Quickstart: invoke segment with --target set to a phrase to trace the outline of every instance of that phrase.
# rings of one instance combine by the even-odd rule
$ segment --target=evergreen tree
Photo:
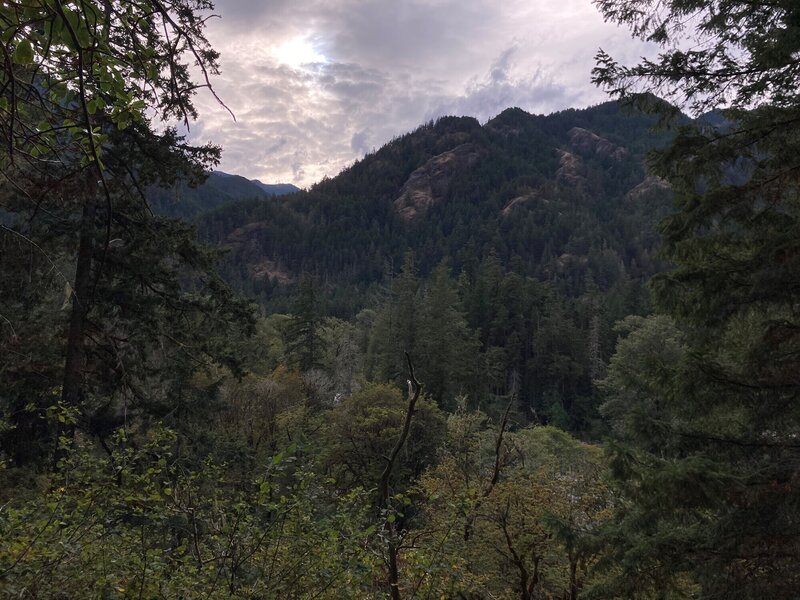
[[[313,277],[306,272],[301,280],[298,294],[292,310],[291,317],[286,329],[286,350],[289,361],[301,371],[305,372],[320,366],[324,348],[320,330],[321,320],[316,287]]]
[[[441,263],[434,271],[422,300],[418,324],[417,357],[419,376],[430,396],[443,407],[454,408],[456,397],[461,394],[474,394],[475,390],[470,388],[478,357],[479,342],[475,333],[468,327],[455,283],[449,276],[449,269],[446,263]]]
[[[188,373],[215,362],[238,368],[228,344],[231,334],[250,331],[253,322],[245,303],[236,300],[214,271],[215,253],[197,244],[190,226],[153,216],[142,192],[150,184],[168,185],[181,178],[196,184],[219,158],[218,148],[189,146],[172,128],[157,134],[150,127],[147,110],[154,109],[163,117],[190,120],[194,115],[189,62],[196,63],[204,74],[215,70],[217,57],[204,38],[202,10],[210,4],[185,0],[170,3],[103,0],[66,5],[60,2],[22,2],[0,6],[3,41],[15,56],[0,66],[0,166],[4,175],[0,190],[2,253],[0,271],[9,281],[0,297],[0,311],[7,325],[0,332],[0,345],[19,349],[1,355],[0,368],[5,384],[0,396],[0,408],[10,416],[13,428],[0,442],[4,448],[12,448],[18,464],[53,452],[58,434],[79,426],[103,437],[134,414],[184,415],[188,400],[184,385]],[[47,417],[58,402],[64,410],[77,411],[80,418],[69,427]],[[32,371],[38,383],[28,387]]]
[[[664,2],[654,19],[650,0],[598,0],[605,17],[631,26],[635,34],[666,47],[659,57],[628,68],[601,52],[595,80],[617,93],[653,103],[652,96],[637,96],[636,92],[654,92],[698,111],[718,110],[691,124],[679,120],[676,141],[652,160],[655,172],[671,182],[676,194],[676,212],[662,223],[665,254],[675,267],[653,283],[658,306],[674,316],[685,335],[687,351],[679,364],[648,382],[657,410],[636,412],[637,419],[627,418],[626,444],[618,449],[615,466],[627,493],[625,514],[619,515],[617,548],[624,568],[620,581],[627,596],[652,589],[666,595],[668,589],[698,598],[790,598],[800,596],[800,505],[798,498],[800,407],[800,315],[797,303],[800,266],[800,170],[796,159],[800,154],[800,72],[796,66],[800,43],[800,5],[795,1],[758,2],[701,0]],[[686,51],[678,41],[688,22],[697,38]],[[633,380],[621,386],[628,394],[635,391]],[[669,118],[676,110],[656,102]]]
[[[418,327],[419,282],[413,253],[408,252],[405,257],[402,269],[399,275],[391,281],[388,297],[378,311],[369,342],[369,361],[371,365],[370,374],[377,381],[393,380],[404,386],[406,366],[404,353],[407,352],[416,358]]]

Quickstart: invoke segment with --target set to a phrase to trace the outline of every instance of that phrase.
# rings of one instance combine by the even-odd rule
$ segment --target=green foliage
[[[427,393],[443,407],[450,409],[454,408],[456,397],[468,391],[470,383],[474,382],[479,345],[476,333],[469,328],[463,311],[455,282],[450,278],[447,265],[443,264],[435,269],[421,302],[416,346],[414,354],[419,364],[419,375],[425,383]]]
[[[600,410],[619,437],[635,440],[638,445],[654,452],[662,449],[667,440],[660,430],[679,417],[679,407],[676,402],[667,400],[664,396],[672,380],[681,375],[681,366],[687,357],[687,349],[681,333],[670,318],[662,315],[645,318],[631,316],[620,322],[615,329],[626,337],[619,339],[616,351],[610,361],[607,376],[598,384],[606,399]]]
[[[614,103],[542,117],[511,108],[483,126],[471,118],[443,118],[402,137],[333,178],[278,202],[267,198],[219,207],[198,219],[200,237],[231,250],[216,274],[218,253],[200,245],[189,225],[150,214],[145,191],[156,185],[195,185],[219,156],[215,147],[191,148],[173,129],[154,134],[144,116],[151,112],[187,120],[194,116],[189,63],[213,73],[217,58],[203,36],[205,1],[88,1],[79,3],[21,2],[0,6],[0,30],[7,58],[0,72],[0,164],[6,176],[0,208],[0,534],[0,595],[39,597],[139,597],[344,598],[405,597],[790,598],[799,595],[798,426],[798,191],[797,8],[787,0],[765,4],[707,1],[598,0],[604,14],[667,48],[659,59],[624,68],[603,53],[594,77],[624,97],[635,91],[669,91],[696,108],[732,106],[692,122],[661,101],[644,97],[676,125],[674,133],[645,134],[657,119]],[[375,492],[407,415],[405,352],[409,352],[424,390],[377,506]],[[704,44],[688,52],[672,44],[686,22],[695,25]],[[273,313],[260,320],[222,281],[231,282]],[[589,439],[612,433],[607,450],[575,439],[565,429]],[[674,193],[677,210],[654,229]],[[661,234],[670,272],[655,255]],[[652,276],[656,316],[643,283]]]
[[[576,598],[588,580],[588,570],[598,557],[591,540],[598,528],[610,515],[611,495],[602,478],[603,462],[598,449],[578,443],[563,432],[550,427],[533,427],[506,434],[500,447],[495,451],[497,431],[481,429],[481,415],[462,411],[450,417],[448,441],[441,460],[422,480],[418,490],[424,510],[420,549],[410,559],[420,571],[419,588],[429,594],[453,597],[559,597]]]
[[[66,156],[77,151],[77,160],[83,165],[92,164],[102,169],[106,159],[104,147],[109,140],[109,130],[124,130],[133,125],[146,125],[148,108],[165,118],[179,118],[187,122],[197,115],[191,102],[194,90],[189,64],[197,64],[205,76],[216,71],[218,55],[209,45],[203,34],[205,22],[204,11],[213,7],[206,0],[184,0],[168,2],[119,0],[110,2],[92,1],[68,4],[56,1],[37,2],[22,1],[0,7],[0,25],[3,44],[13,60],[4,61],[0,76],[0,87],[4,101],[0,107],[0,128],[4,141],[0,162],[3,168],[24,165],[44,171],[48,154],[56,153],[63,167]]]
[[[234,296],[214,270],[219,253],[197,243],[193,229],[183,223],[154,216],[141,193],[148,185],[167,185],[179,179],[197,183],[220,155],[216,147],[191,147],[171,128],[155,134],[145,116],[150,109],[166,117],[193,118],[189,62],[206,72],[215,70],[217,56],[203,37],[205,2],[22,2],[0,7],[0,25],[5,43],[16,46],[17,65],[5,60],[0,74],[0,131],[5,141],[0,152],[3,174],[0,273],[6,283],[0,293],[0,345],[14,349],[0,357],[5,386],[0,395],[0,409],[14,427],[0,434],[0,445],[18,467],[32,462],[39,467],[59,454],[56,441],[65,428],[42,417],[59,396],[65,405],[81,408],[81,417],[73,427],[104,438],[125,421],[170,416],[178,423],[185,421],[190,400],[185,383],[199,366],[223,365],[238,375],[242,372],[230,340],[252,332],[254,320],[248,303]]]
[[[184,186],[199,184],[220,156],[216,147],[191,147],[172,128],[154,133],[146,116],[193,119],[192,95],[216,69],[217,56],[204,37],[207,1],[93,0],[79,2],[24,1],[0,6],[0,33],[7,60],[0,69],[0,169],[0,279],[0,595],[44,598],[100,597],[373,598],[383,595],[578,597],[602,551],[594,533],[609,517],[601,451],[551,427],[524,427],[542,421],[585,433],[596,431],[596,386],[610,354],[614,320],[645,309],[640,281],[658,270],[650,224],[670,193],[657,182],[643,180],[642,152],[658,141],[642,135],[653,119],[639,114],[621,115],[616,104],[540,117],[509,109],[484,126],[469,118],[443,118],[393,142],[339,176],[279,202],[264,198],[213,210],[198,221],[201,240],[226,243],[230,253],[217,274],[218,252],[200,244],[192,226],[151,213]],[[754,351],[745,341],[753,322],[739,321],[718,361],[730,366]],[[700,458],[687,465],[696,479],[706,472],[700,495],[708,502],[730,479]],[[427,393],[410,413],[401,390],[406,384],[406,350]],[[403,213],[399,199],[426,177],[431,202]],[[273,314],[259,320],[222,278],[254,297]],[[608,377],[624,397],[626,381],[613,364]],[[660,473],[643,483],[643,492],[669,480]],[[486,425],[508,405],[498,428]],[[727,425],[733,431],[740,413],[731,412]],[[197,192],[204,206],[217,202]]]
[[[693,109],[699,113],[722,106],[745,109],[764,103],[779,107],[796,107],[797,99],[796,53],[798,48],[798,16],[796,3],[786,0],[766,4],[712,0],[671,0],[662,4],[651,0],[596,0],[596,4],[606,19],[628,26],[636,37],[653,42],[666,49],[655,60],[647,59],[634,66],[621,65],[605,52],[598,53],[598,64],[594,72],[595,81],[617,95],[641,90],[662,98],[690,102]],[[673,42],[682,38],[688,22],[697,45],[689,50],[674,47]]]
[[[652,224],[666,211],[672,192],[663,180],[644,176],[644,150],[664,143],[665,136],[647,133],[655,119],[610,103],[580,111],[572,110],[543,117],[509,109],[482,127],[470,119],[442,119],[398,139],[333,178],[285,199],[230,204],[198,218],[202,239],[224,244],[230,251],[220,270],[226,280],[273,313],[294,313],[296,333],[288,337],[292,363],[315,373],[307,377],[322,400],[351,389],[358,376],[339,382],[326,351],[318,351],[312,319],[299,317],[310,296],[302,272],[315,272],[314,302],[320,323],[325,316],[351,320],[360,314],[352,340],[358,340],[359,352],[348,343],[354,361],[364,360],[364,379],[405,385],[404,351],[410,351],[428,393],[443,408],[452,409],[461,394],[490,413],[500,412],[511,394],[517,398],[516,412],[524,421],[552,423],[597,438],[603,434],[596,385],[614,348],[613,323],[630,314],[645,314],[651,309],[644,281],[663,267],[655,252],[658,238]],[[423,213],[407,220],[398,209],[398,198],[427,176],[432,196]],[[449,156],[455,157],[438,171],[429,166]],[[466,166],[459,162],[465,153],[476,161]]]
[[[637,328],[620,346],[607,378],[610,395],[606,406],[623,434],[613,462],[625,494],[612,544],[618,549],[618,593],[629,596],[671,592],[684,597],[711,598],[796,597],[800,591],[795,565],[800,558],[800,514],[795,491],[800,454],[795,440],[800,421],[798,406],[798,321],[795,274],[798,266],[798,170],[800,101],[796,55],[799,49],[797,2],[754,3],[705,0],[662,2],[657,18],[650,17],[649,1],[614,0],[597,2],[608,18],[630,25],[635,34],[663,45],[660,57],[626,68],[601,53],[595,79],[622,97],[645,91],[667,95],[698,110],[719,109],[693,125],[678,122],[675,143],[652,158],[654,171],[669,180],[676,193],[676,211],[663,221],[664,255],[675,267],[652,281],[656,302],[675,322],[660,318],[635,324]],[[682,42],[684,23],[695,40],[688,51]],[[622,401],[633,401],[633,411],[623,415]]]
[[[285,330],[286,342],[286,352],[290,362],[302,372],[308,371],[319,365],[324,351],[323,344],[320,334],[320,317],[314,281],[310,275],[305,274],[301,283],[299,293]]]
[[[441,119],[393,141],[330,180],[322,181],[311,189],[282,199],[232,204],[200,216],[198,225],[205,239],[232,247],[225,268],[225,278],[272,309],[284,313],[289,307],[287,280],[296,284],[303,270],[323,275],[332,285],[320,292],[332,316],[351,317],[368,303],[370,288],[379,282],[387,285],[408,251],[413,251],[416,274],[426,277],[445,259],[454,271],[472,273],[477,264],[494,254],[507,270],[515,263],[517,274],[555,282],[560,293],[568,298],[582,294],[589,271],[605,292],[626,275],[634,280],[652,274],[662,266],[654,257],[657,238],[652,225],[669,205],[669,190],[645,176],[644,151],[664,140],[648,132],[655,119],[642,113],[625,112],[614,102],[581,111],[565,111],[544,117],[508,110],[481,127],[472,119]],[[406,187],[429,177],[431,197],[424,212],[407,221],[395,205]],[[472,147],[477,161],[473,164],[447,163],[438,179],[425,166]],[[613,156],[593,146],[594,134],[612,149]],[[280,268],[263,273],[264,260]],[[562,156],[572,157],[568,167],[563,169]],[[571,134],[575,127],[586,133]]]
[[[290,448],[274,456],[266,473],[237,488],[228,483],[225,466],[206,460],[199,468],[188,470],[177,453],[175,433],[154,428],[146,439],[133,441],[120,432],[114,437],[111,454],[98,456],[82,437],[62,460],[47,493],[21,506],[5,505],[0,516],[0,590],[5,595],[24,595],[40,598],[91,597],[194,597],[199,589],[211,597],[340,597],[338,590],[349,589],[355,598],[368,584],[371,559],[363,550],[370,533],[359,526],[364,520],[364,498],[356,491],[334,499],[323,493],[315,476],[297,463],[296,449]]]
[[[364,372],[364,350],[366,333],[363,328],[346,321],[331,318],[326,320],[321,330],[322,346],[326,350],[322,360],[325,371],[331,374],[334,399],[337,394],[349,395],[355,391]]]
[[[415,353],[417,346],[417,338],[419,331],[419,298],[420,286],[413,253],[408,253],[405,258],[401,272],[392,280],[386,297],[379,308],[371,328],[367,360],[369,374],[376,380],[392,380],[402,385],[406,368],[404,360],[404,352]]]
[[[332,475],[342,489],[351,489],[355,485],[368,490],[377,487],[388,456],[400,433],[404,421],[407,405],[397,388],[384,384],[372,384],[348,397],[342,399],[330,412],[327,417],[325,460]],[[435,404],[423,396],[418,402],[407,441],[395,467],[395,490],[402,491],[435,460],[436,452],[445,429],[444,415]]]

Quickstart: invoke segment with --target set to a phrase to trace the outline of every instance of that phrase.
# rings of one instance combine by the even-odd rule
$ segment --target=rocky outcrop
[[[515,208],[523,206],[527,204],[536,198],[536,194],[529,194],[525,195],[519,196],[510,200],[501,211],[501,215],[506,218]]]
[[[562,184],[575,185],[585,181],[584,172],[584,166],[582,161],[579,157],[572,153],[564,150],[558,150],[559,156],[559,167],[556,172],[556,180]]]
[[[398,215],[405,221],[412,221],[425,213],[430,206],[445,196],[455,175],[461,170],[471,167],[479,160],[481,152],[475,144],[465,143],[431,158],[427,162],[412,173],[403,186],[398,197],[393,204]]]
[[[594,155],[603,158],[609,157],[615,160],[623,160],[627,155],[627,151],[625,148],[618,146],[588,130],[578,127],[574,127],[567,132],[571,147],[584,156]]]
[[[265,258],[257,263],[249,265],[248,269],[251,276],[255,279],[270,279],[282,284],[287,284],[294,280],[291,274],[286,270],[282,268],[273,261]]]
[[[632,202],[637,202],[647,198],[653,195],[671,191],[672,187],[666,180],[649,174],[642,182],[626,193],[625,200]]]

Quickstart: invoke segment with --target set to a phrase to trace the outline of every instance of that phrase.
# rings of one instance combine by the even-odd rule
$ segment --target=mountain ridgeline
[[[483,125],[473,118],[445,116],[391,142],[335,176],[299,193],[226,204],[196,217],[201,238],[227,249],[221,273],[235,287],[258,302],[266,313],[299,313],[349,320],[357,326],[363,372],[368,379],[404,381],[403,350],[414,351],[433,398],[451,409],[460,395],[497,400],[515,393],[524,418],[554,423],[577,432],[594,428],[596,385],[615,346],[614,324],[626,316],[650,311],[645,281],[664,267],[657,258],[656,222],[670,210],[671,190],[664,181],[646,174],[646,152],[668,140],[652,131],[654,118],[611,103],[539,117],[512,107]],[[315,363],[311,349],[300,362],[308,368]]]

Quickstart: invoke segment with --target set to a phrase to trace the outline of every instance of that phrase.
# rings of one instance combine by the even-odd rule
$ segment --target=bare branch
[[[467,542],[470,538],[473,526],[479,510],[483,502],[492,492],[500,477],[502,468],[501,452],[504,434],[507,426],[509,413],[516,397],[513,394],[505,410],[501,423],[495,446],[495,459],[492,477],[489,483],[483,492],[482,496],[477,500],[475,505],[466,520],[464,530],[464,541]]]

